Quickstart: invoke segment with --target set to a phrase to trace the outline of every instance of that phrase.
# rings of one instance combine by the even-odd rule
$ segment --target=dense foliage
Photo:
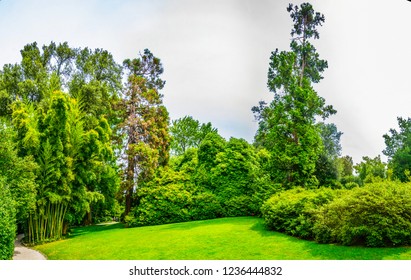
[[[309,190],[301,188],[296,188],[275,195],[265,202],[262,208],[262,212],[265,223],[269,228],[277,231],[284,232],[291,235],[308,239],[312,239],[314,237],[313,228],[316,221],[315,217],[319,207],[324,205],[333,200],[337,194],[336,191],[326,188],[313,190]]]
[[[336,242],[346,245],[363,245],[375,247],[407,245],[411,245],[411,185],[392,182],[379,183],[369,184],[362,188],[356,188],[345,193],[320,209],[314,229],[316,240],[325,243],[332,243]]]
[[[2,177],[0,177],[0,260],[7,260],[13,258],[15,235],[16,237],[16,214],[14,202],[10,192]]]
[[[386,181],[384,182],[368,184],[363,187],[356,187],[350,190],[339,190],[323,189],[307,190],[300,188],[286,191],[272,197],[261,208],[266,225],[271,229],[306,239],[313,239],[322,243],[337,243],[345,245],[363,245],[373,247],[411,245],[411,185],[402,183]]]
[[[194,148],[188,149],[184,154],[173,158],[169,168],[159,170],[154,178],[137,191],[138,205],[133,208],[132,214],[126,217],[129,226],[168,223],[224,217],[259,215],[262,203],[269,197],[280,190],[281,186],[272,184],[267,173],[263,167],[267,154],[263,151],[258,152],[255,148],[244,140],[232,138],[228,141],[225,140],[215,132],[210,132],[200,144],[198,149]]]
[[[385,134],[384,137],[386,148],[383,152],[390,159],[389,166],[392,171],[393,178],[403,181],[401,182],[409,181],[409,172],[411,169],[411,118],[405,119],[400,117],[397,118],[399,129],[398,131],[394,129],[390,129],[389,134]]]

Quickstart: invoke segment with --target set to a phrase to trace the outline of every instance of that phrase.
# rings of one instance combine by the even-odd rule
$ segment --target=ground
[[[18,235],[16,240],[15,243],[15,248],[14,253],[13,260],[46,260],[46,257],[39,252],[31,249],[24,246],[21,241],[24,236],[25,235],[19,234],[21,235]]]

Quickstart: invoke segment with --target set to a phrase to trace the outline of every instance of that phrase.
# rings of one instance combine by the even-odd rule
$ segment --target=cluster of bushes
[[[385,181],[377,183],[368,184],[363,187],[355,187],[350,190],[332,190],[328,189],[306,190],[298,188],[283,192],[270,198],[263,206],[262,211],[265,223],[272,229],[290,234],[302,238],[315,240],[321,243],[337,243],[345,245],[363,245],[373,247],[411,245],[411,184]]]
[[[8,189],[0,177],[0,260],[5,260],[12,259],[14,250],[14,241],[16,234],[15,204]]]
[[[163,170],[159,170],[155,178],[139,189],[137,191],[138,204],[125,219],[128,226],[138,226],[160,224],[225,217],[260,215],[260,209],[264,201],[281,189],[280,185],[272,184],[268,174],[264,169],[264,164],[268,155],[262,151],[258,151],[244,140],[231,138],[228,142],[216,133],[209,133],[201,143],[198,149],[189,149],[182,155],[173,159],[169,167]]]
[[[128,226],[135,226],[152,225],[198,220],[217,218],[222,216],[221,210],[221,206],[215,195],[209,192],[197,192],[182,184],[171,184],[164,186],[160,186],[152,188],[149,187],[143,188],[139,191],[140,199],[139,207],[135,208],[131,215],[126,217],[126,222]]]

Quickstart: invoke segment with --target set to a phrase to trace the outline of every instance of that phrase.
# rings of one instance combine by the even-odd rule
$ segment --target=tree
[[[345,157],[340,157],[338,160],[340,168],[340,178],[352,176],[353,174],[353,161],[352,157],[348,156],[343,156]]]
[[[315,170],[315,175],[318,180],[320,185],[335,185],[340,177],[338,157],[340,156],[342,147],[341,149],[340,138],[343,132],[339,132],[335,124],[317,123],[320,130],[321,139],[323,144],[323,149],[317,160]]]
[[[366,156],[362,157],[363,161],[356,165],[354,167],[362,183],[374,182],[375,180],[380,181],[386,178],[386,164],[382,162],[381,158],[379,155],[374,158],[371,158]]]
[[[124,92],[122,108],[124,113],[123,120],[121,124],[122,129],[126,143],[124,152],[125,162],[123,186],[123,190],[125,195],[125,215],[127,215],[135,204],[134,192],[139,186],[153,177],[154,171],[157,167],[166,165],[168,161],[169,144],[168,125],[169,120],[168,113],[162,102],[162,96],[159,92],[164,86],[165,82],[159,78],[163,72],[163,68],[160,59],[156,58],[147,48],[139,57],[132,60],[128,59],[124,61],[124,67],[128,72],[128,76],[126,88]]]
[[[392,170],[394,179],[395,177],[403,182],[409,181],[409,174],[407,174],[411,169],[411,118],[406,119],[399,117],[397,119],[399,127],[399,131],[392,129],[389,130],[389,134],[384,134],[383,136],[386,144],[386,148],[383,152],[388,158],[389,162],[389,166]]]
[[[323,149],[320,130],[316,124],[316,117],[326,118],[331,114],[337,113],[331,106],[325,106],[325,100],[316,93],[312,86],[313,83],[318,83],[322,78],[322,73],[328,66],[326,61],[320,59],[315,47],[311,44],[310,39],[319,39],[319,34],[316,28],[324,23],[324,15],[315,12],[310,4],[304,2],[300,7],[290,4],[287,9],[294,23],[291,33],[291,51],[280,51],[276,50],[271,54],[268,75],[268,89],[274,93],[274,99],[268,106],[263,101],[252,109],[259,123],[259,127],[255,139],[256,145],[264,147],[271,152],[271,172],[274,181],[281,183],[288,187],[298,185],[305,186],[318,184],[314,174],[317,161]]]
[[[16,220],[19,230],[24,229],[29,214],[35,209],[37,186],[35,180],[38,167],[32,156],[19,157],[17,150],[17,146],[15,142],[15,138],[16,134],[11,125],[8,121],[0,119],[0,182],[10,195],[10,199],[13,200],[13,210],[15,215],[14,219]]]
[[[200,124],[199,120],[195,120],[190,116],[185,116],[185,117],[172,121],[172,124],[170,128],[170,132],[172,139],[171,146],[171,150],[173,154],[177,155],[181,155],[185,153],[187,149],[192,148],[198,148],[201,142],[205,137],[209,133],[217,133],[217,129],[212,127],[212,125],[209,121],[207,124]]]

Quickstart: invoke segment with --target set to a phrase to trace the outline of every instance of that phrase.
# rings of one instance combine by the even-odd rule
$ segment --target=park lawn
[[[275,260],[370,260],[393,259],[411,259],[411,248],[407,247],[393,248],[377,248],[351,247],[321,244],[292,237],[265,229],[262,218],[250,217],[240,217],[238,218],[225,218],[210,220],[134,228],[126,228],[121,224],[109,224],[75,228],[69,238],[59,241],[36,246],[34,249],[41,251],[50,259],[67,260]]]

